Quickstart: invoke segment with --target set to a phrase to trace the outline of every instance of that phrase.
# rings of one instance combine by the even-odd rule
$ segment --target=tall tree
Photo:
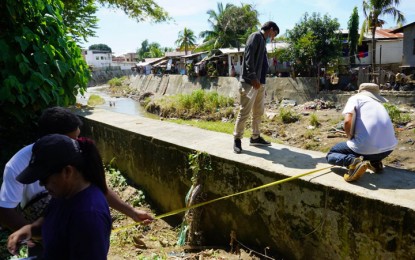
[[[322,17],[317,13],[313,13],[310,17],[308,13],[305,13],[300,22],[295,25],[293,29],[287,31],[287,37],[290,44],[290,52],[291,60],[294,61],[294,68],[304,76],[313,76],[317,75],[317,67],[325,66],[329,63],[341,57],[341,35],[339,29],[340,25],[336,19],[332,19],[327,14]]]
[[[386,15],[392,15],[397,23],[401,23],[405,22],[405,18],[401,11],[397,10],[395,6],[399,6],[400,0],[363,0],[363,10],[365,18],[361,30],[360,41],[362,40],[365,32],[371,32],[372,42],[372,68],[375,72],[376,56],[376,48],[375,33],[377,27],[382,27],[386,22],[379,17]]]
[[[356,62],[356,57],[358,42],[358,33],[359,21],[358,8],[354,7],[352,14],[348,22],[348,31],[349,31],[348,35],[348,39],[349,53],[348,52],[349,57],[349,61],[351,66],[354,66]]]
[[[159,43],[150,43],[148,46],[148,50],[144,55],[145,58],[156,58],[161,57],[165,54],[164,53]]]
[[[137,54],[138,60],[144,60],[145,56],[145,52],[146,54],[149,50],[149,43],[147,39],[145,40],[141,43],[141,47],[137,49]]]
[[[218,12],[209,9],[207,13],[209,16],[208,23],[210,24],[211,30],[201,31],[200,37],[204,38],[203,43],[197,49],[215,49],[223,47],[239,47],[241,43],[245,42],[250,33],[256,30],[259,23],[258,18],[258,13],[251,5],[243,4],[239,7],[227,3],[224,8],[222,3],[218,3],[217,8]]]
[[[189,49],[190,48],[194,48],[196,39],[193,31],[185,27],[184,30],[179,32],[178,38],[175,43],[179,46],[180,49],[184,49],[185,51],[186,56]]]

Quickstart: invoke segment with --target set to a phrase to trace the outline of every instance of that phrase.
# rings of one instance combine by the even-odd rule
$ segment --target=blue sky
[[[347,29],[347,23],[354,7],[357,6],[359,11],[359,22],[361,25],[364,18],[362,7],[363,0],[245,0],[213,1],[215,0],[182,0],[178,1],[166,0],[156,0],[154,1],[164,8],[174,20],[173,22],[157,24],[146,22],[139,23],[134,20],[129,18],[121,11],[104,8],[100,8],[97,14],[99,21],[96,37],[91,38],[82,46],[86,48],[93,44],[103,43],[108,45],[117,56],[129,52],[134,52],[140,47],[142,42],[147,39],[150,42],[157,42],[163,47],[176,47],[175,42],[178,37],[179,31],[186,27],[190,29],[198,36],[200,32],[209,29],[207,10],[212,9],[217,11],[217,3],[221,1],[224,5],[228,2],[239,6],[241,3],[252,4],[259,13],[259,19],[261,23],[271,20],[275,21],[280,28],[281,33],[284,33],[287,29],[291,29],[303,16],[307,12],[310,14],[316,12],[322,15],[328,14],[332,19],[337,18],[340,24],[342,29]],[[406,24],[415,22],[415,5],[414,0],[401,0],[400,4],[397,8],[403,12],[406,18]],[[390,28],[395,27],[392,17],[386,16],[383,18],[388,22],[383,28]],[[202,39],[197,38],[197,42],[201,42]]]

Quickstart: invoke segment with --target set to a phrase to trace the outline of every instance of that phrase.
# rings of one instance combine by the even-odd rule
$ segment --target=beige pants
[[[259,137],[260,133],[260,125],[264,112],[264,108],[265,88],[263,85],[257,90],[251,98],[247,97],[247,93],[248,94],[252,87],[250,84],[244,83],[240,83],[239,92],[240,90],[240,110],[236,121],[233,136],[234,134],[234,138],[242,139],[246,122],[250,115],[251,109],[253,113],[252,116],[252,137],[255,138]]]

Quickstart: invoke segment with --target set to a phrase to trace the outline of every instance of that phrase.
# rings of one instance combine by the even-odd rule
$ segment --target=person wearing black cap
[[[266,74],[268,70],[268,60],[267,56],[266,43],[271,42],[279,33],[279,28],[275,22],[268,21],[261,27],[261,31],[253,33],[248,37],[244,53],[242,72],[240,78],[240,110],[236,120],[233,134],[234,136],[234,144],[233,148],[235,153],[242,153],[242,148],[241,139],[242,139],[246,122],[249,117],[252,109],[252,135],[250,139],[250,145],[255,146],[270,146],[271,143],[263,139],[260,135],[260,131],[259,127],[264,113],[265,105],[264,101],[265,95],[265,89],[263,85],[265,84]]]
[[[359,87],[358,94],[351,96],[348,100],[343,110],[344,120],[344,127],[348,140],[345,142],[341,142],[333,146],[326,156],[327,162],[333,165],[348,167],[348,172],[343,176],[347,182],[356,181],[364,174],[368,168],[376,173],[380,173],[383,169],[382,160],[392,153],[398,142],[395,136],[394,127],[387,111],[383,105],[387,100],[380,95],[379,85],[372,83],[362,83]]]
[[[75,140],[65,135],[51,134],[40,138],[33,146],[31,159],[29,165],[15,179],[24,184],[30,184],[38,181],[48,190],[49,194],[53,197],[46,210],[45,215],[31,224],[24,226],[9,236],[8,243],[8,250],[15,255],[20,241],[26,240],[29,245],[32,237],[41,236],[44,248],[43,259],[60,259],[64,257],[68,259],[106,259],[109,248],[109,240],[111,229],[111,218],[107,201],[105,195],[108,191],[105,179],[105,172],[100,154],[92,140],[85,138]]]
[[[0,225],[14,231],[25,225],[30,223],[42,216],[44,208],[47,206],[50,197],[44,187],[40,186],[38,181],[30,184],[23,184],[17,181],[16,177],[29,163],[32,153],[33,143],[23,148],[14,155],[6,165],[3,176],[3,182],[0,191]],[[75,139],[79,136],[82,123],[78,116],[73,113],[69,110],[61,107],[52,107],[44,110],[39,120],[39,137],[49,134],[63,134]],[[136,209],[130,205],[121,200],[115,192],[109,189],[107,195],[107,200],[111,207],[130,217],[135,221],[143,221],[147,223],[152,219],[151,215],[144,211]],[[36,247],[29,248],[29,256],[36,255]]]

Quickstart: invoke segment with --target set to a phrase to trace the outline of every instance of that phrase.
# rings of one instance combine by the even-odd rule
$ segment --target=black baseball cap
[[[57,134],[50,134],[39,139],[33,146],[31,159],[29,164],[16,178],[16,180],[24,184],[29,184],[46,178],[54,173],[56,173],[67,165],[78,165],[82,160],[82,152],[77,141],[65,135]]]

